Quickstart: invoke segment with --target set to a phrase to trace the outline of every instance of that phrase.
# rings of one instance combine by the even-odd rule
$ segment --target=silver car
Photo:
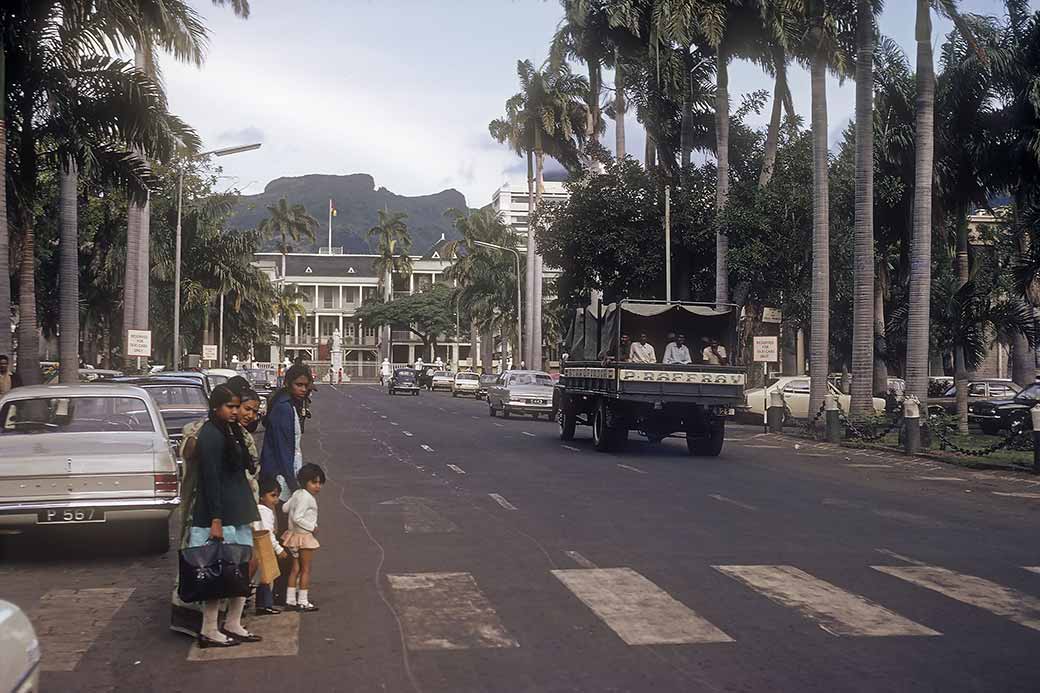
[[[494,384],[488,387],[487,394],[490,416],[495,417],[500,411],[506,419],[512,414],[532,415],[535,419],[541,414],[552,420],[553,382],[549,374],[541,371],[515,370],[503,373]]]
[[[135,523],[151,551],[164,552],[169,548],[169,517],[180,502],[177,466],[157,404],[143,388],[121,384],[40,386],[16,388],[0,399],[0,528],[28,531],[48,525],[88,525],[94,529],[107,524]]]
[[[476,396],[479,388],[479,375],[472,372],[460,372],[455,375],[452,387],[452,394],[454,398],[464,394]]]

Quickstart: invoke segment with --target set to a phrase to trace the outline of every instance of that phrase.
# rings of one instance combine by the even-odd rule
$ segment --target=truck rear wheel
[[[725,419],[719,418],[711,418],[687,430],[687,443],[689,455],[716,457],[720,454],[723,447],[725,432]]]
[[[560,434],[559,433],[560,440],[567,441],[571,441],[574,439],[576,426],[576,415],[570,409],[561,407],[557,413],[557,417]]]
[[[610,411],[605,400],[601,400],[595,412],[593,419],[593,441],[595,449],[602,452],[609,452],[623,449],[628,443],[628,429],[618,426],[615,418]]]

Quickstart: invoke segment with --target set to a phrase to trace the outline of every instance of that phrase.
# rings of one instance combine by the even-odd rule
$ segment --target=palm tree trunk
[[[971,376],[967,369],[965,351],[961,344],[954,347],[954,371],[956,390],[956,404],[958,433],[968,434],[968,389]],[[963,286],[968,282],[970,273],[968,249],[968,231],[966,213],[958,215],[959,221],[957,231],[956,266],[958,281],[958,286]],[[1033,382],[1031,377],[1029,383]]]
[[[470,350],[469,355],[470,367],[475,371],[478,364],[478,352],[480,351],[479,338],[476,322],[475,320],[470,320]]]
[[[480,337],[481,342],[480,347],[480,362],[482,373],[491,373],[493,369],[494,341],[493,326],[488,324],[481,330]]]
[[[853,418],[861,418],[873,413],[872,403],[874,356],[874,286],[873,171],[873,59],[874,25],[871,0],[857,0],[856,118],[854,266],[854,293],[851,397],[850,408]]]
[[[137,260],[139,255],[140,225],[140,217],[139,208],[132,203],[128,205],[127,216],[127,234],[124,279],[123,319],[121,340],[123,361],[124,367],[130,364],[130,359],[128,355],[128,331],[132,329],[138,329],[136,311],[138,306],[137,293],[139,285],[137,277],[139,267]]]
[[[716,124],[717,175],[716,208],[720,214],[725,208],[728,200],[729,184],[729,118],[728,77],[728,56],[720,46],[717,57]],[[724,227],[720,224],[716,234],[716,303],[729,303],[728,248],[728,237]]]
[[[23,385],[33,385],[41,383],[38,324],[35,296],[35,240],[31,209],[26,209],[23,231],[22,246],[22,254],[19,269],[18,367],[17,371]]]
[[[813,194],[812,288],[810,362],[810,387],[809,418],[813,418],[823,402],[828,385],[829,361],[829,191],[828,179],[829,167],[826,90],[826,60],[821,51],[814,56],[811,66],[811,93],[813,156]]]
[[[885,313],[884,304],[884,284],[881,275],[878,271],[875,275],[874,294],[874,331],[875,345],[879,348],[887,348],[886,341]],[[888,384],[888,367],[884,357],[884,353],[875,349],[874,357],[873,392],[878,393],[887,392]]]
[[[624,115],[625,111],[624,82],[620,58],[621,58],[620,50],[615,47],[614,99],[615,121],[615,156],[619,161],[626,156],[625,145],[625,134]]]
[[[600,95],[602,88],[602,66],[598,56],[590,57],[587,62],[589,75],[589,90],[587,104],[589,113],[588,118],[588,138],[586,146],[586,152],[589,157],[590,169],[593,173],[602,173],[604,169],[599,159],[600,155],[599,128],[601,120]]]
[[[0,354],[11,355],[11,276],[6,194],[0,194]],[[7,191],[6,173],[7,154],[6,139],[6,98],[0,100],[0,191]],[[6,94],[5,68],[6,64],[6,52],[0,43],[0,94]]]
[[[648,172],[657,166],[657,151],[656,142],[648,130],[646,134],[644,158],[645,168]]]
[[[543,258],[537,251],[537,247],[535,243],[535,265],[532,333],[532,352],[527,364],[528,368],[542,370],[542,348]],[[541,135],[536,131],[536,140],[537,146],[535,154],[536,178],[536,187],[535,210],[539,209],[544,193],[544,154],[541,148]]]
[[[1035,354],[1030,347],[1027,337],[1021,333],[1017,332],[1011,336],[1012,366],[1012,377],[1016,384],[1024,388],[1032,384],[1036,380]]]
[[[135,294],[136,305],[135,314],[137,329],[146,330],[150,329],[149,312],[150,266],[150,201],[146,200],[140,208],[140,219],[138,233],[138,253],[137,280],[138,284]]]
[[[75,162],[70,158],[67,171],[62,172],[60,182],[60,221],[61,227],[60,248],[60,274],[59,283],[60,291],[59,322],[60,326],[59,341],[60,382],[64,384],[78,383],[79,352],[78,348],[79,332],[78,207],[78,170]]]
[[[778,148],[779,130],[781,123],[783,100],[783,76],[778,69],[775,81],[771,114],[769,123],[767,128],[766,139],[764,146],[763,162],[759,178],[759,186],[765,188],[769,183],[772,177]]]
[[[518,352],[518,360],[530,360],[533,350],[534,308],[535,304],[534,285],[536,273],[536,261],[537,245],[531,224],[531,219],[535,210],[534,151],[527,151],[528,182],[528,208],[526,270],[526,283],[524,295],[524,316],[525,334],[517,337],[521,345]],[[541,147],[540,128],[535,126],[535,147]],[[519,363],[515,363],[515,367],[519,367]]]
[[[686,166],[691,163],[693,146],[692,139],[693,118],[692,87],[693,78],[691,73],[692,59],[688,45],[683,52],[683,59],[685,76],[682,97],[681,126],[680,134],[681,144],[681,166]]]
[[[917,91],[915,179],[907,340],[906,375],[908,394],[912,394],[922,401],[926,400],[929,371],[929,326],[931,273],[932,189],[934,158],[934,103],[935,81],[931,41],[930,4],[928,0],[917,0],[916,34],[917,48],[917,69],[916,73]]]

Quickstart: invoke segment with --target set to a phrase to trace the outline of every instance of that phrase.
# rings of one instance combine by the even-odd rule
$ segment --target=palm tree
[[[283,196],[276,204],[267,206],[269,217],[260,222],[258,229],[264,236],[276,241],[278,250],[282,257],[281,270],[281,281],[284,285],[286,269],[286,256],[293,251],[293,243],[304,241],[314,243],[319,222],[308,213],[303,205],[298,203],[291,206]],[[281,348],[284,353],[284,343],[285,325],[282,323],[280,332],[282,339]],[[283,322],[288,319],[286,313],[281,313],[279,319]]]
[[[387,207],[378,211],[378,223],[368,231],[368,237],[377,241],[377,258],[374,265],[384,291],[384,300],[388,302],[393,299],[393,272],[406,274],[411,272],[411,258],[408,253],[412,243],[406,222],[407,214],[400,212],[390,212]],[[384,358],[390,358],[390,325],[384,325],[382,329],[383,335],[382,341]]]
[[[6,195],[0,195],[0,354],[11,356],[11,310],[8,221]],[[0,94],[5,95],[0,101],[0,190],[7,190],[7,151],[6,82],[7,26],[0,30]]]
[[[856,61],[856,106],[855,125],[856,137],[855,170],[856,180],[854,245],[854,282],[852,374],[850,416],[861,417],[872,412],[872,397],[875,387],[884,384],[873,382],[875,317],[873,192],[874,162],[873,113],[875,18],[871,0],[857,0],[856,29],[857,54]]]

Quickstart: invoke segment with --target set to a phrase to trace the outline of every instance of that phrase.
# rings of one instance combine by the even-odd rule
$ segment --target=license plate
[[[92,523],[105,522],[105,512],[97,510],[93,508],[76,508],[74,509],[59,509],[39,511],[37,524],[84,523]]]
[[[547,404],[545,400],[538,399],[536,400],[531,400],[531,403],[534,404],[538,405],[542,405]]]

